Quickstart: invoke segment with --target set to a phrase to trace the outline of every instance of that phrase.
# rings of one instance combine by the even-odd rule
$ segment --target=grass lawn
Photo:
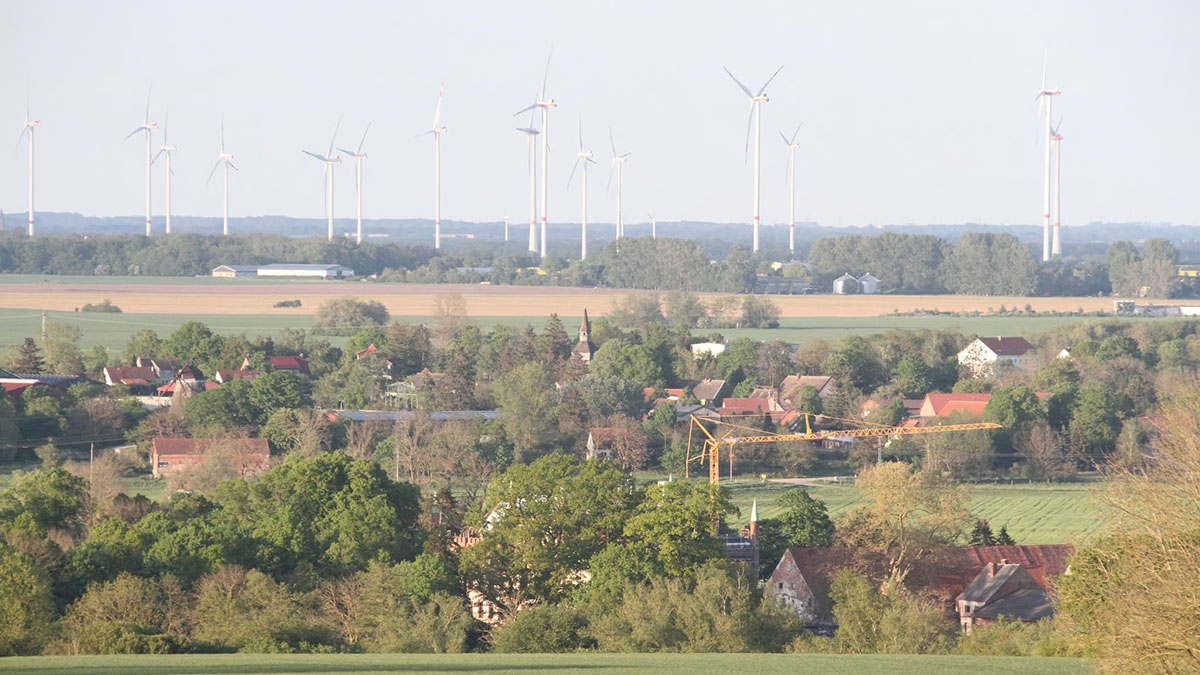
[[[972,516],[988,520],[994,531],[1005,525],[1018,544],[1042,544],[1080,543],[1099,532],[1102,526],[1101,510],[1093,502],[1087,483],[1068,483],[1064,484],[973,485],[968,488]],[[760,518],[769,518],[778,514],[777,498],[786,490],[796,486],[780,483],[763,483],[749,478],[725,484],[731,489],[734,504],[740,509],[742,523],[748,519],[752,502],[757,498]],[[825,503],[833,517],[864,501],[861,490],[853,485],[830,485],[808,488],[811,495]]]
[[[1060,316],[990,316],[968,317],[942,316],[895,316],[884,315],[872,317],[804,317],[780,318],[780,327],[773,329],[748,329],[694,330],[693,334],[702,336],[716,331],[727,339],[748,337],[758,340],[778,340],[798,344],[817,339],[836,341],[848,334],[867,335],[884,332],[890,329],[916,330],[921,329],[954,330],[967,334],[1029,336],[1066,324],[1102,320],[1096,317]],[[1104,320],[1113,320],[1108,316]]]
[[[1093,669],[1087,661],[1055,658],[875,655],[698,654],[608,654],[602,653],[517,655],[485,654],[447,655],[258,655],[254,654],[208,655],[35,657],[0,658],[0,672],[36,675],[65,672],[113,675],[186,674],[190,675],[270,673],[276,675],[296,673],[326,673],[355,674],[409,672],[435,673],[484,672],[496,674],[585,671],[599,675],[635,672],[727,675],[731,673],[819,673],[829,675],[868,673],[888,673],[892,675],[969,672],[974,675],[1088,673]]]
[[[157,501],[163,497],[168,483],[165,479],[155,479],[147,475],[123,479],[122,491],[129,496],[143,495],[152,500]],[[32,460],[20,460],[0,463],[0,492],[11,486],[14,473],[19,471],[28,472],[41,469],[40,462]]]

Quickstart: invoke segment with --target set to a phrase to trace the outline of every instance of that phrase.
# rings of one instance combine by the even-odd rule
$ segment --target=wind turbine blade
[[[162,154],[164,154],[164,150],[160,149],[154,156],[151,161],[151,165],[153,165]]]
[[[152,84],[148,91],[144,122],[149,125],[149,113],[150,105],[152,90]]]
[[[553,46],[551,46],[547,61],[541,92],[539,96],[539,101],[545,101],[545,91],[547,86],[549,69],[553,51]]]
[[[216,170],[221,164],[221,160],[219,159],[214,165],[206,181],[206,185],[210,183],[213,175],[214,175]]]
[[[340,127],[340,123],[345,115],[340,115],[337,124],[335,125],[335,129],[326,157],[332,157],[333,153],[334,146],[336,141],[336,135]]]
[[[784,141],[785,145],[790,145],[788,140],[786,136],[784,135],[782,131],[779,131],[782,140]]]
[[[221,128],[221,154],[225,154],[225,147],[224,143],[225,139],[224,134],[224,123],[222,117]]]
[[[226,161],[227,166],[235,171],[238,171],[238,169],[232,162]]]
[[[628,157],[632,154],[632,152],[628,152],[623,154],[618,158],[623,159],[624,159]]]
[[[569,188],[575,174],[577,168],[580,162],[584,158],[579,157],[574,164],[566,186]]]
[[[612,131],[610,126],[610,144],[614,158],[615,158],[617,154],[615,146],[615,141],[613,137]]]
[[[326,157],[306,150],[302,150],[302,152],[321,161],[326,161]]]
[[[145,130],[145,126],[140,126],[131,132],[125,137],[123,138],[127,139],[144,130]]]
[[[798,125],[790,141],[789,140],[789,145],[793,145],[801,127],[803,126],[803,122],[799,125]]]
[[[784,66],[781,66],[767,81],[758,92],[757,96],[762,96],[773,79],[783,70]]]
[[[169,145],[168,139],[169,121],[169,108],[167,108],[165,115],[164,123],[163,128],[164,133],[163,140],[164,145]]]
[[[593,164],[597,164],[597,161],[590,157],[586,157],[586,162]]]
[[[748,148],[754,114],[755,112],[755,103],[751,102],[750,112],[748,119],[744,155],[744,163],[748,163]]]
[[[612,182],[612,180],[615,170],[617,162],[615,157],[610,168],[610,172],[606,186],[605,199],[609,198],[608,197]]]
[[[528,106],[514,113],[514,117],[528,111],[533,110],[537,108],[537,103]],[[531,119],[530,127],[532,128],[535,122]]]
[[[20,133],[17,141],[14,147],[14,151],[19,148],[20,145],[29,130],[29,127],[24,127]]]
[[[372,124],[369,122],[360,141],[356,155],[361,155],[366,136]]]
[[[440,111],[442,104],[444,93],[444,83],[442,83],[439,92],[437,104],[435,111],[435,116],[433,124],[433,128],[437,128],[439,123],[440,117]]]
[[[584,148],[583,149],[582,134],[582,127],[581,118],[580,116],[579,125],[579,148],[580,152],[583,152]]]
[[[723,66],[723,68],[725,71],[745,93],[749,97],[753,98],[753,94],[750,89],[739,80],[730,72],[728,68]]]

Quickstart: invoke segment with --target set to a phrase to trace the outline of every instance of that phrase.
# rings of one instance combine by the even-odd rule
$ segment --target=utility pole
[[[46,335],[46,312],[43,310],[41,314],[41,338],[44,343]]]
[[[94,441],[90,442],[89,455],[89,485],[93,484],[94,478],[94,459],[95,455],[94,450]]]

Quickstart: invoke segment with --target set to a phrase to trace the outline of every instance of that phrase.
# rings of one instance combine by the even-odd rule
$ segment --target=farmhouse
[[[1023,566],[1003,559],[999,563],[988,562],[971,583],[956,598],[956,608],[963,631],[968,632],[975,626],[993,623],[1003,618],[1016,619],[1030,624],[1053,615],[1054,607],[1052,597]]]
[[[253,277],[257,276],[258,266],[252,265],[220,265],[212,270],[211,275],[216,278],[238,278]]]
[[[586,444],[586,459],[590,460],[603,459],[616,459],[616,430],[609,428],[590,428]]]
[[[263,438],[182,438],[159,437],[152,440],[151,455],[153,474],[156,478],[172,474],[196,465],[207,456],[221,457],[237,470],[240,475],[254,475],[266,471],[269,467],[270,452],[267,440]]]
[[[780,403],[787,410],[794,410],[799,402],[800,393],[804,386],[813,386],[817,391],[818,396],[824,400],[834,391],[834,377],[820,375],[810,376],[796,374],[785,377],[780,385]]]
[[[932,393],[926,395],[920,406],[918,416],[926,418],[939,417],[945,417],[956,412],[966,412],[977,416],[981,414],[991,398],[991,394],[985,393],[952,393],[948,394]]]
[[[996,364],[1006,364],[1012,367],[1018,367],[1023,363],[1025,356],[1032,350],[1032,346],[1024,337],[978,337],[957,354],[959,364],[969,372],[972,377],[986,377],[994,372]]]
[[[302,356],[285,355],[283,356],[273,356],[269,357],[269,363],[272,370],[286,371],[290,371],[305,377],[311,377],[311,373],[309,365],[306,359]],[[242,371],[251,371],[250,355],[246,355],[243,360]]]

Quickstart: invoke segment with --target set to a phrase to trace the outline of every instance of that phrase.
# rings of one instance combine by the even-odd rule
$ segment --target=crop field
[[[615,301],[636,290],[476,285],[425,285],[309,280],[285,281],[259,279],[161,278],[21,275],[0,275],[0,307],[24,309],[71,311],[83,305],[109,299],[128,313],[176,314],[184,311],[202,314],[309,314],[326,298],[351,295],[383,302],[394,316],[420,316],[429,314],[434,296],[450,292],[462,294],[471,316],[517,316],[580,315],[585,307],[596,317],[607,313]],[[770,296],[786,317],[869,317],[921,309],[948,312],[986,312],[990,309],[1030,307],[1036,311],[1112,311],[1111,298],[1035,298],[988,296],[930,295],[907,296],[893,295],[848,296],[811,295],[807,296]],[[273,308],[275,301],[301,299],[302,308]]]
[[[496,675],[580,671],[601,675],[636,672],[699,675],[753,672],[763,675],[819,672],[828,675],[883,673],[897,675],[970,672],[974,675],[1056,674],[1089,673],[1093,669],[1087,661],[1057,658],[873,655],[697,654],[575,654],[356,655],[270,655],[248,654],[193,655],[36,657],[11,657],[0,659],[0,672],[27,675],[45,675],[64,672],[110,675],[188,675],[268,673],[283,675],[306,673],[365,674],[405,672],[438,673],[487,672]]]
[[[1100,506],[1095,503],[1088,483],[1025,484],[973,485],[968,488],[971,512],[974,517],[988,520],[995,532],[1003,525],[1020,545],[1080,543],[1101,531],[1103,520]],[[757,498],[760,518],[775,517],[780,510],[776,503],[781,492],[796,486],[784,483],[755,481],[743,479],[729,483],[734,503],[740,510],[742,523],[748,519],[752,502]],[[864,501],[861,490],[851,485],[822,485],[807,488],[813,497],[825,503],[831,515],[835,517]]]

